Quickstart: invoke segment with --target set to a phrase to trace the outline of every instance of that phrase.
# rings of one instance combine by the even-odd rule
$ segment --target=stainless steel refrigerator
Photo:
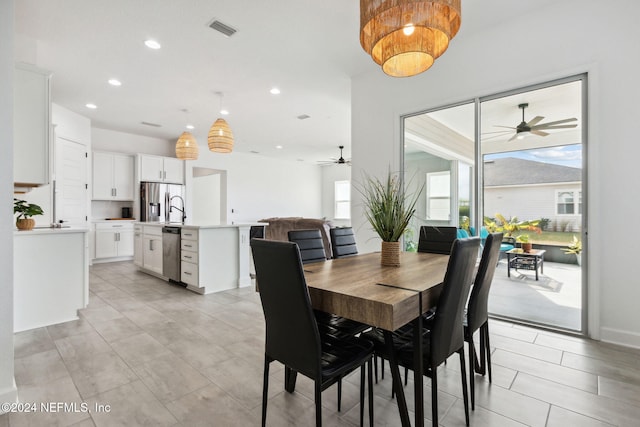
[[[140,217],[142,222],[168,222],[181,223],[186,217],[184,202],[184,186],[176,184],[168,184],[153,182],[140,182]]]

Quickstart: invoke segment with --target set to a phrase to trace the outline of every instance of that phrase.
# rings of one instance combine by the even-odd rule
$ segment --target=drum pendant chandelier
[[[197,142],[195,138],[191,133],[192,132],[185,131],[181,135],[177,141],[176,144],[175,150],[177,158],[183,160],[198,160],[198,152],[199,150]]]
[[[458,32],[461,22],[461,0],[444,0],[430,1],[408,0],[360,0],[360,43],[363,48],[382,69],[388,75],[395,77],[408,77],[424,72],[433,65],[434,61],[446,51],[450,41]]]

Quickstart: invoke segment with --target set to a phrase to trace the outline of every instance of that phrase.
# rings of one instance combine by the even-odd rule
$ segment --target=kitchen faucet
[[[170,198],[169,203],[169,213],[171,213],[174,208],[180,212],[182,213],[182,223],[184,223],[186,218],[185,207],[184,199],[180,196],[179,195],[175,195]],[[171,203],[174,198],[176,198],[180,199],[182,206],[182,208],[180,208],[171,204]]]

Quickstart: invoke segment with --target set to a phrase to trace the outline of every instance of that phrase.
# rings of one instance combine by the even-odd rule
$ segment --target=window
[[[576,190],[556,190],[556,211],[557,215],[577,215],[582,214],[582,191]]]
[[[335,206],[334,219],[350,219],[350,183],[349,179],[344,181],[335,181],[334,192]]]
[[[450,179],[450,171],[443,171],[439,172],[426,173],[426,184],[427,218],[430,220],[442,220],[449,221],[451,213]]]

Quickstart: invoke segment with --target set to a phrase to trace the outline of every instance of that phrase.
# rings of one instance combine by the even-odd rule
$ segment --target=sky
[[[582,144],[574,144],[554,147],[508,152],[486,155],[484,160],[490,160],[510,157],[559,165],[577,168],[582,168]]]

